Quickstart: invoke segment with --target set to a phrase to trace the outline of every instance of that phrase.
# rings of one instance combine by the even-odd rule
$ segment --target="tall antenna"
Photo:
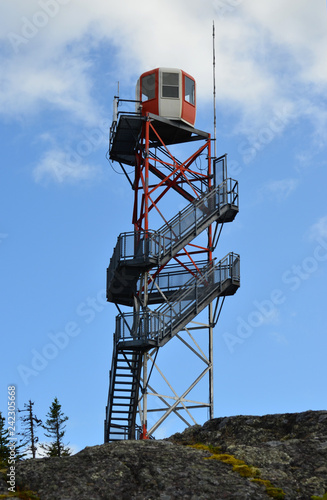
[[[216,72],[215,51],[215,25],[213,20],[213,73],[213,98],[214,118],[214,155],[215,159],[217,156],[216,151],[217,153],[217,149],[216,142],[217,144],[216,133]]]

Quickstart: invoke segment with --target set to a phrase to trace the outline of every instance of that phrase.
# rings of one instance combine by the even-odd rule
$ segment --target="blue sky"
[[[0,122],[2,142],[0,217],[1,313],[1,367],[0,410],[6,415],[8,385],[16,384],[19,409],[31,398],[39,418],[44,418],[55,396],[68,416],[67,438],[74,450],[103,442],[103,426],[116,311],[113,305],[105,302],[104,293],[107,266],[119,233],[131,230],[132,195],[125,177],[114,172],[105,157],[114,96],[119,82],[121,98],[134,98],[135,85],[140,73],[159,66],[183,68],[197,80],[197,128],[212,132],[212,20],[216,27],[217,104],[218,155],[228,153],[229,176],[240,180],[240,212],[234,223],[224,228],[215,256],[220,259],[231,250],[241,254],[241,288],[234,297],[227,298],[215,332],[214,357],[215,416],[276,413],[326,409],[326,360],[327,205],[326,201],[327,75],[327,16],[325,0],[279,0],[204,0],[154,0],[115,2],[64,0],[13,0],[1,5],[0,28]],[[194,367],[174,340],[162,349],[162,368],[172,374],[174,385],[183,387],[185,377]],[[167,436],[184,427],[176,417],[168,419],[157,436]],[[205,412],[197,420],[202,423],[208,418]]]

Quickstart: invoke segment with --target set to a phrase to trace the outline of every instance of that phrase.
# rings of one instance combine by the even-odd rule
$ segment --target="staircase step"
[[[117,392],[124,392],[129,393],[132,391],[128,389],[123,389],[119,388],[119,390],[117,387]]]
[[[155,346],[161,347],[175,335],[216,297],[234,293],[239,286],[239,256],[231,254],[214,266],[210,263],[207,268],[201,269],[201,274],[197,273],[179,289],[175,288],[169,295],[169,304],[165,303],[153,312],[148,310],[140,315],[137,323],[135,313],[125,313],[117,317],[112,367],[110,373],[110,384],[105,425],[105,441],[113,441],[117,435],[122,439],[133,438],[138,399],[138,392],[143,353]],[[156,265],[164,266],[174,256],[214,221],[221,223],[232,220],[238,211],[238,201],[237,182],[228,179],[220,185],[190,204],[167,224],[157,231],[140,234],[139,247],[135,251],[135,233],[125,233],[119,237],[108,271],[107,292],[109,301],[117,302],[131,296],[132,288],[135,287],[140,273]],[[127,422],[121,427],[113,422]],[[120,288],[124,297],[120,297],[117,291]]]
[[[133,368],[129,366],[117,366],[117,371],[122,370],[128,370],[132,372],[135,371],[135,368]]]
[[[150,269],[155,266],[165,266],[173,257],[199,234],[205,230],[214,222],[222,223],[232,221],[238,212],[238,183],[232,179],[227,179],[191,203],[157,231],[153,232],[141,233],[135,251],[135,233],[124,233],[120,235],[107,271],[107,297],[108,301],[129,305],[133,304],[133,296],[140,273]]]
[[[141,367],[142,353],[138,353],[130,348],[126,349],[126,358],[122,355],[125,351],[117,349],[117,345],[114,345],[113,359],[110,374],[110,384],[106,414],[105,429],[105,441],[111,441],[115,440],[115,436],[120,436],[121,439],[126,439],[131,431],[131,426],[135,419],[137,407],[137,388],[139,384],[139,379]],[[119,422],[122,422],[123,429],[120,431]]]
[[[202,271],[202,276],[194,276],[179,290],[171,297],[171,302],[162,305],[154,311],[149,310],[140,314],[137,322],[134,313],[125,313],[116,317],[116,329],[115,338],[123,345],[135,345],[136,349],[141,344],[144,349],[148,346],[148,351],[156,342],[159,347],[165,344],[191,321],[211,302],[218,296],[225,296],[236,292],[240,284],[239,279],[239,255],[230,253],[213,266],[210,262]],[[138,326],[138,331],[134,330],[133,335],[129,333],[135,322]]]
[[[130,403],[126,404],[127,403],[112,403],[112,406],[123,407],[128,407],[128,408],[130,407]]]
[[[123,415],[121,414],[125,414],[127,413],[125,409],[125,411],[121,410],[113,410],[112,413],[115,414],[119,414]]]
[[[129,422],[129,418],[125,417],[125,418],[112,417],[112,419],[110,420],[115,421],[124,421]]]

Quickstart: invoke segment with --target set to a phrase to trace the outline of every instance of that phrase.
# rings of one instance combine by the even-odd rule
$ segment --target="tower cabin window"
[[[142,100],[143,102],[155,98],[155,78],[156,76],[154,72],[153,74],[149,74],[142,77],[141,87],[142,89]]]
[[[193,105],[195,104],[195,82],[191,79],[185,75],[185,101]]]
[[[173,98],[179,98],[179,74],[177,73],[164,72],[162,76],[162,97]]]

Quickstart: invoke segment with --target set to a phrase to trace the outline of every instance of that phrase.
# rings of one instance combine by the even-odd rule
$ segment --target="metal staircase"
[[[212,256],[224,224],[233,221],[239,210],[238,182],[227,177],[227,157],[212,158],[210,134],[193,128],[188,125],[151,114],[128,113],[118,112],[110,130],[109,158],[119,164],[134,193],[133,221],[135,231],[120,233],[107,270],[107,300],[115,304],[120,313],[116,318],[111,369],[109,377],[109,390],[105,416],[104,441],[109,442],[124,439],[135,439],[138,432],[142,432],[141,438],[148,438],[172,411],[188,425],[178,411],[196,408],[210,408],[210,418],[213,418],[213,329],[218,320],[225,297],[234,294],[240,286],[240,256],[231,252],[218,262]],[[193,337],[191,331],[205,328],[208,333],[208,356],[200,348],[198,356],[206,367],[181,396],[174,392],[171,404],[162,393],[155,393],[149,382],[159,349],[183,331],[189,337],[183,343],[195,352],[186,342]],[[149,230],[149,212],[155,208],[165,221],[167,220],[157,205],[169,191],[187,201],[188,205],[157,230]],[[186,396],[205,374],[209,374],[209,402],[186,401]],[[205,141],[202,145],[184,161],[179,161],[166,146]],[[148,432],[147,411],[161,412],[160,418]],[[148,409],[147,394],[158,397],[164,408]],[[208,309],[207,322],[189,325],[204,308]],[[131,307],[130,312],[121,311],[120,305]],[[135,425],[138,411],[142,427]],[[124,164],[133,168],[131,172],[125,171]],[[205,232],[207,237],[194,240]],[[147,370],[148,363],[152,362],[151,369]],[[215,310],[212,304],[216,299]]]
[[[240,285],[240,259],[238,254],[230,253],[216,264],[209,263],[188,281],[171,295],[170,300],[162,304],[154,311],[147,309],[138,313],[124,313],[116,317],[116,330],[114,336],[114,348],[112,366],[110,374],[110,385],[106,415],[106,426],[105,431],[108,442],[120,439],[133,439],[135,435],[135,419],[137,408],[137,400],[140,381],[141,362],[143,353],[155,347],[162,347],[191,321],[211,302],[219,296],[225,296],[234,294]]]
[[[199,276],[194,276],[182,287],[172,295],[170,301],[161,305],[154,311],[147,309],[137,315],[133,313],[124,313],[116,317],[115,343],[120,347],[148,350],[154,347],[161,347],[189,323],[211,302],[219,296],[225,296],[234,294],[240,285],[240,256],[231,252],[223,259],[213,266],[209,264],[202,270]]]
[[[203,194],[174,217],[157,231],[149,231],[137,234],[133,233],[122,233],[119,237],[107,271],[107,297],[108,301],[122,304],[131,305],[133,296],[140,273],[150,269],[155,266],[162,267],[198,235],[214,222],[223,223],[232,221],[238,212],[238,182],[229,178],[213,189]]]
[[[137,408],[140,377],[142,362],[142,352],[131,349],[121,348],[114,339],[112,366],[110,373],[108,403],[106,408],[105,435],[109,436],[110,441],[135,438],[135,419]]]

